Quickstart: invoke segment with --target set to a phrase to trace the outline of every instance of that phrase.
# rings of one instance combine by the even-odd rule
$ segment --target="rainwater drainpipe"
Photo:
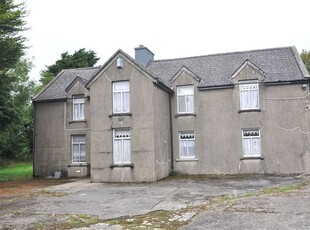
[[[173,147],[173,131],[172,133],[173,129],[172,120],[172,115],[171,100],[171,95],[169,92],[169,107],[170,123],[170,135],[171,151],[171,170],[174,170],[174,160],[173,155],[174,157],[173,152],[174,148]]]

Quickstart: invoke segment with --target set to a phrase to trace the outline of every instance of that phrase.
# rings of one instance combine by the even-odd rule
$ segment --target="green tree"
[[[61,70],[71,68],[93,67],[97,62],[99,59],[94,51],[91,50],[87,51],[83,48],[76,51],[72,55],[67,52],[61,54],[61,59],[57,60],[56,63],[51,65],[47,66],[46,65],[47,69],[42,71],[41,74],[40,80],[39,80],[41,84],[39,88],[41,89],[42,88],[50,82]]]
[[[304,50],[303,49],[300,55],[309,73],[310,73],[310,51]]]
[[[10,101],[15,112],[15,116],[10,118],[10,121],[0,133],[0,148],[2,155],[6,158],[10,158],[22,160],[26,160],[31,157],[33,129],[33,120],[32,111],[31,98],[34,94],[36,86],[35,82],[29,79],[29,73],[32,67],[32,62],[27,59],[20,59],[13,68],[8,71],[8,76],[12,81],[10,92]]]
[[[10,101],[11,94],[10,96],[13,79],[11,79],[8,73],[10,69],[15,67],[15,65],[20,58],[24,54],[25,44],[25,38],[18,34],[23,31],[26,30],[25,25],[24,17],[26,16],[26,11],[23,4],[16,4],[11,0],[0,0],[0,83],[0,133],[11,122],[12,118],[16,117],[17,113],[15,110],[11,99]],[[1,148],[0,151],[1,154]]]

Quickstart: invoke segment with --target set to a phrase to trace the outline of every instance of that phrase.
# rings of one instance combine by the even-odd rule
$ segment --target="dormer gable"
[[[77,76],[70,84],[65,90],[66,93],[68,93],[73,86],[79,82],[81,85],[85,87],[85,86],[87,82],[87,81],[86,79],[79,76]]]
[[[193,80],[197,82],[198,84],[201,80],[201,78],[199,77],[189,69],[185,66],[184,66],[179,69],[179,70],[169,81],[170,84],[172,84],[176,81],[179,80],[183,82],[184,83],[189,83],[193,81]]]
[[[233,84],[237,84],[239,80],[255,80],[264,81],[266,77],[266,73],[257,66],[254,63],[247,59],[235,72],[231,75],[230,80]]]

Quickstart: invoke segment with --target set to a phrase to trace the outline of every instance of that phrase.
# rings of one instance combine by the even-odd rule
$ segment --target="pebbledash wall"
[[[62,176],[69,177],[89,176],[93,182],[152,182],[168,176],[172,171],[185,174],[228,174],[251,173],[286,174],[310,173],[310,121],[309,76],[297,52],[295,47],[288,47],[177,59],[154,61],[154,55],[148,48],[141,46],[136,49],[135,60],[119,49],[102,67],[65,70],[58,74],[50,84],[34,97],[34,174],[45,177],[51,175],[56,171],[61,171]],[[113,140],[114,130],[130,130],[131,152],[130,163],[116,165],[113,161]],[[113,82],[129,81],[130,90],[130,111],[125,113],[113,113]],[[240,100],[240,84],[257,81],[258,105],[256,109],[241,109]],[[84,162],[72,162],[72,136],[84,135],[86,144],[86,156]],[[244,155],[244,136],[246,132],[257,133],[255,144],[259,144],[259,154]],[[180,96],[178,88],[188,86],[194,90],[186,97],[194,107],[187,112],[180,112]],[[73,99],[77,95],[84,98],[85,119],[77,121],[73,119]],[[184,157],[180,146],[183,136],[187,142],[190,154]]]

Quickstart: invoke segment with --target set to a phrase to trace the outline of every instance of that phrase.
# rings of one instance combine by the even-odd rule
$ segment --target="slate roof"
[[[295,47],[281,47],[283,48],[278,48],[257,50],[209,55],[175,59],[159,60],[154,61],[146,68],[156,76],[162,79],[167,85],[169,82],[182,67],[185,67],[195,74],[198,78],[202,79],[198,86],[204,87],[226,85],[232,84],[230,80],[231,77],[235,72],[244,62],[248,60],[256,66],[266,74],[266,81],[286,81],[303,80],[309,76]]]
[[[38,101],[53,100],[62,99],[66,98],[66,88],[79,76],[86,84],[86,80],[87,81],[97,73],[100,68],[101,67],[90,67],[86,68],[66,69],[62,71],[55,77],[53,81],[48,84],[43,90],[36,95],[34,96],[33,101]]]
[[[175,59],[159,60],[152,61],[147,67],[141,67],[148,73],[161,80],[167,86],[171,85],[171,80],[182,68],[188,70],[196,76],[200,81],[198,87],[213,87],[231,85],[231,78],[236,71],[246,62],[250,63],[264,73],[265,82],[277,82],[298,81],[308,79],[309,75],[295,47],[284,47],[277,48],[218,54]],[[101,70],[101,67],[88,67],[90,68],[67,69],[62,71],[40,92],[33,98],[33,101],[59,100],[66,98],[66,90],[74,80],[78,77],[86,84]],[[110,58],[107,63],[111,60]],[[136,64],[140,66],[137,62]]]

